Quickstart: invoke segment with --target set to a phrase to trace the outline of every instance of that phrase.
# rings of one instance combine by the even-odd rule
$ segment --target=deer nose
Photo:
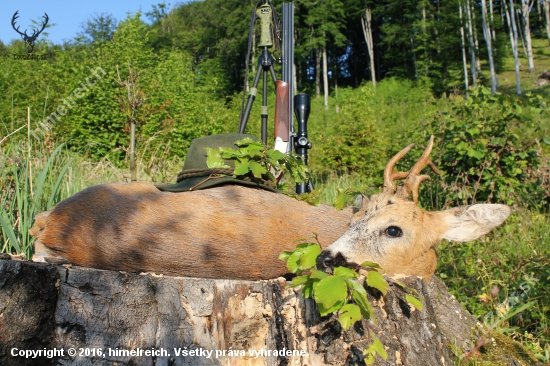
[[[318,255],[316,262],[316,266],[318,270],[325,271],[334,267],[334,259],[331,253],[325,250]]]

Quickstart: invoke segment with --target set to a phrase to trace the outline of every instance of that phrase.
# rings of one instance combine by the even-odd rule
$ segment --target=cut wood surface
[[[161,276],[52,265],[14,260],[0,260],[0,365],[9,365],[304,365],[364,365],[362,352],[370,343],[368,328],[372,330],[384,345],[388,355],[387,361],[378,357],[374,365],[453,365],[450,345],[467,348],[475,330],[475,321],[450,294],[442,282],[434,277],[429,286],[416,276],[402,280],[417,290],[424,303],[423,311],[416,310],[404,301],[400,290],[392,286],[384,298],[368,294],[374,305],[378,324],[364,320],[344,332],[335,317],[320,317],[313,301],[303,299],[299,291],[287,288],[284,278],[263,281],[225,280]],[[21,356],[23,350],[45,351],[58,350],[50,359],[42,355],[35,358]],[[76,351],[76,355],[68,355],[71,349]]]

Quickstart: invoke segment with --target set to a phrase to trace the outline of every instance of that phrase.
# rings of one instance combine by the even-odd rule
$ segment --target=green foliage
[[[324,316],[339,313],[338,320],[344,330],[348,329],[355,323],[363,318],[370,319],[376,324],[373,307],[368,299],[364,285],[378,290],[384,297],[390,285],[378,271],[383,269],[377,264],[372,262],[364,262],[357,270],[345,267],[335,267],[332,274],[330,274],[314,269],[317,257],[321,252],[320,246],[315,243],[306,242],[297,245],[295,251],[285,251],[279,256],[280,260],[287,261],[287,267],[289,271],[297,275],[292,281],[289,286],[293,288],[301,287],[303,298],[313,298],[317,304],[320,315]],[[366,364],[372,364],[377,354],[386,360],[387,354],[383,346],[372,331],[368,331],[373,342],[364,352]],[[423,308],[421,301],[409,294],[405,294],[405,299],[419,310]],[[414,291],[403,284],[392,280],[391,284],[396,284],[405,291]],[[361,269],[366,277],[365,285],[357,281],[365,279],[357,272]]]
[[[13,144],[5,148],[3,158],[0,162],[0,183],[4,188],[0,197],[0,252],[15,254],[24,254],[26,258],[30,258],[33,253],[32,237],[28,233],[34,221],[34,217],[37,213],[48,210],[58,201],[62,183],[65,175],[74,158],[62,157],[66,147],[64,143],[60,145],[47,156],[37,156],[30,152],[26,154],[20,154],[17,145]],[[35,164],[38,158],[41,164]]]
[[[550,221],[547,215],[516,212],[503,225],[481,239],[468,243],[442,243],[438,251],[439,257],[436,274],[442,278],[458,301],[483,323],[508,334],[528,348],[543,362],[549,362],[550,346],[550,263],[547,259],[550,255]]]
[[[433,119],[433,129],[438,130],[437,137],[442,148],[442,155],[436,163],[444,173],[443,180],[444,186],[445,204],[453,203],[466,204],[477,202],[504,202],[510,204],[517,203],[526,199],[539,205],[541,200],[540,182],[534,173],[540,163],[538,153],[527,141],[522,141],[516,132],[526,123],[522,116],[522,109],[526,107],[519,100],[501,95],[492,95],[489,89],[482,87],[470,91],[470,97],[466,100],[459,100],[452,104],[447,111],[441,112]]]
[[[234,177],[254,181],[259,183],[266,182],[280,189],[286,190],[290,187],[289,179],[293,182],[301,183],[308,180],[307,172],[307,168],[302,159],[292,153],[288,155],[276,150],[267,148],[264,144],[248,137],[235,142],[239,148],[235,150],[231,148],[222,147],[218,149],[213,149],[207,148],[207,164],[209,168],[230,168],[225,164],[224,160],[233,161],[235,165],[234,172]],[[279,182],[279,178],[282,173],[287,179],[284,183]]]

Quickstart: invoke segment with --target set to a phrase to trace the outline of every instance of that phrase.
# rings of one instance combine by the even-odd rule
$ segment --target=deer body
[[[337,265],[356,267],[366,261],[376,262],[390,275],[417,275],[429,281],[437,266],[436,245],[444,239],[463,242],[477,239],[502,223],[511,213],[507,205],[478,204],[434,212],[426,211],[417,206],[418,186],[430,176],[418,174],[427,166],[438,172],[429,157],[433,144],[433,136],[423,155],[408,173],[394,171],[395,163],[413,147],[406,147],[388,163],[384,173],[384,192],[368,198],[364,197],[362,208],[352,217],[351,211],[340,211],[325,205],[316,207],[281,194],[239,186],[223,186],[200,191],[180,193],[163,192],[150,185],[139,183],[102,185],[89,188],[61,202],[50,211],[37,215],[31,234],[37,236],[35,259],[55,257],[77,265],[113,270],[137,272],[146,271],[171,275],[255,280],[274,278],[288,273],[285,263],[277,259],[280,252],[296,248],[295,240],[311,237],[315,232],[324,250],[317,258],[317,268],[329,272]],[[392,182],[397,179],[405,179],[404,184],[398,187]],[[412,193],[413,201],[407,199]]]
[[[37,235],[35,260],[45,257],[59,257],[75,265],[132,272],[150,271],[161,274],[213,278],[265,279],[278,277],[288,273],[285,263],[277,258],[283,250],[294,250],[297,239],[310,237],[316,232],[320,243],[327,246],[339,238],[348,228],[351,215],[351,211],[339,211],[327,205],[313,206],[282,194],[239,186],[223,186],[200,191],[180,193],[164,192],[149,184],[132,183],[128,184],[108,184],[90,187],[61,202],[51,210],[38,216],[30,234]]]

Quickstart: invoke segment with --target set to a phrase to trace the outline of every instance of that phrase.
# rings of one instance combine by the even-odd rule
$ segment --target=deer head
[[[433,144],[433,135],[422,156],[409,172],[396,172],[394,166],[414,145],[409,145],[390,160],[384,171],[384,192],[369,198],[363,197],[363,206],[353,217],[348,231],[339,239],[324,250],[317,258],[317,268],[329,272],[336,266],[357,266],[366,261],[377,262],[390,276],[399,274],[421,276],[428,282],[433,274],[437,264],[435,246],[444,239],[462,242],[472,241],[484,235],[503,222],[510,215],[510,207],[499,204],[476,204],[435,212],[428,212],[417,206],[419,184],[430,177],[419,173],[428,165],[435,173],[439,172],[429,157]],[[404,179],[404,183],[396,187],[394,182],[399,179]],[[408,199],[412,193],[413,201]]]
[[[28,53],[32,52],[34,48],[34,44],[36,40],[41,33],[45,28],[48,23],[49,18],[46,12],[44,16],[43,15],[44,21],[42,24],[42,28],[40,30],[36,29],[33,31],[32,35],[28,36],[26,28],[24,32],[19,31],[19,26],[15,26],[16,20],[19,16],[17,10],[13,15],[11,23],[14,30],[21,35],[22,38],[25,42]]]

